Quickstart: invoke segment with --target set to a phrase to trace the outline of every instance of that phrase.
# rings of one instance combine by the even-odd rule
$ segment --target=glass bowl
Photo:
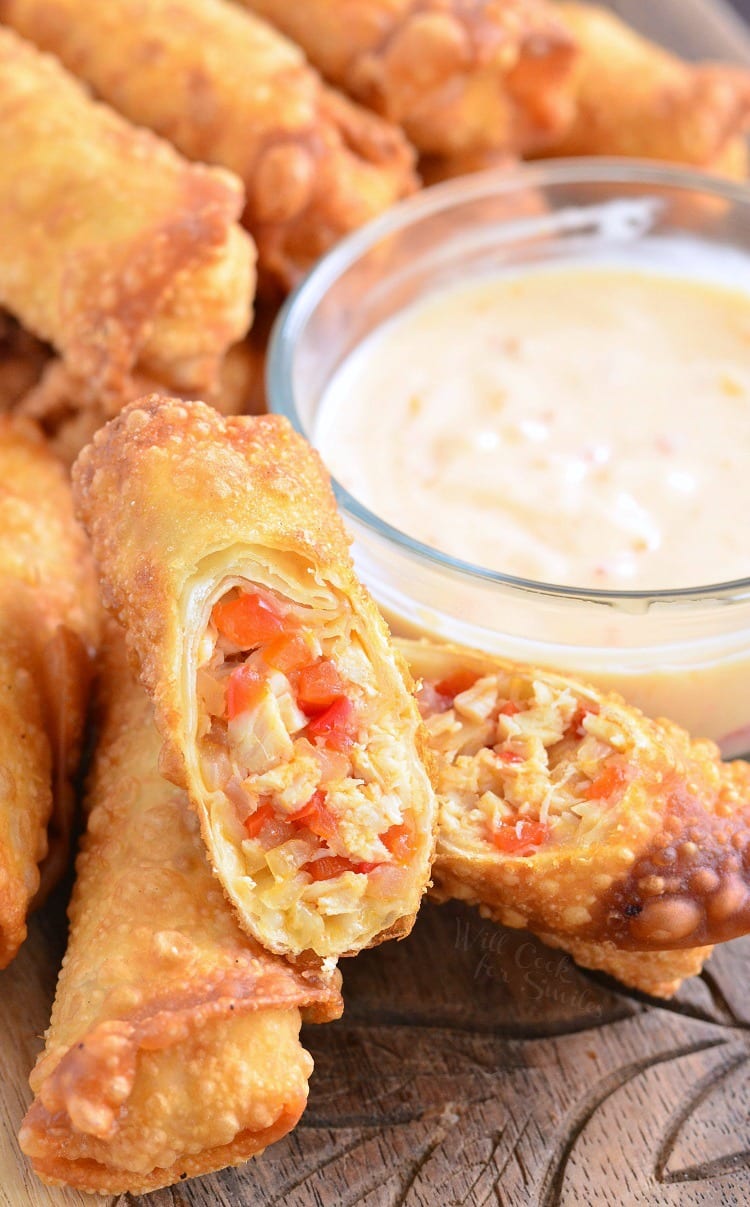
[[[423,191],[340,243],[315,267],[284,306],[273,331],[268,362],[268,402],[315,445],[316,416],[328,383],[347,355],[378,326],[430,291],[511,268],[515,274],[526,265],[657,260],[673,274],[719,282],[750,294],[750,189],[698,173],[631,160],[574,159],[470,176]],[[750,579],[669,591],[604,591],[528,581],[461,561],[424,544],[382,520],[334,480],[334,489],[352,538],[356,567],[397,634],[429,636],[495,652],[521,661],[570,670],[606,688],[615,688],[649,713],[673,718],[692,732],[717,739],[727,757],[750,751]]]

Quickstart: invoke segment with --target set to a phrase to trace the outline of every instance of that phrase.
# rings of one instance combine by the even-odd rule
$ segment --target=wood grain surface
[[[308,1108],[296,1132],[249,1165],[152,1194],[103,1199],[44,1188],[29,1171],[15,1144],[15,1132],[29,1097],[26,1078],[45,1026],[63,941],[63,903],[59,895],[32,924],[30,938],[14,964],[0,976],[1,1069],[0,1207],[79,1207],[99,1201],[120,1207],[434,1207],[614,1205],[744,1204],[750,1201],[750,1032],[750,939],[719,949],[701,977],[688,984],[673,1003],[663,1004],[623,991],[605,978],[579,971],[567,958],[521,933],[500,929],[462,906],[424,907],[412,936],[344,963],[346,1011],[341,1022],[304,1031],[316,1063]]]

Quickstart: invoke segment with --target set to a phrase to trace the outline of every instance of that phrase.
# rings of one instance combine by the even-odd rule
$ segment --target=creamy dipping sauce
[[[333,475],[372,512],[425,544],[488,569],[548,583],[609,590],[650,590],[697,586],[750,576],[750,545],[745,526],[750,510],[750,297],[708,282],[623,266],[569,266],[487,278],[433,292],[375,331],[348,357],[330,382],[318,413],[315,442]]]

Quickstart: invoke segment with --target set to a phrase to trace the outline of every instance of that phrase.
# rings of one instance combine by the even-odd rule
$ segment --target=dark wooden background
[[[127,1195],[95,1202],[114,1207],[565,1207],[708,1206],[750,1204],[750,938],[724,946],[673,1002],[661,1003],[625,991],[606,978],[578,970],[567,958],[519,932],[500,929],[465,907],[425,905],[412,936],[343,962],[346,1008],[341,1022],[304,1029],[304,1040],[316,1059],[308,1108],[296,1132],[247,1165],[141,1197]],[[14,1135],[29,1096],[26,1077],[46,1021],[64,939],[60,899],[33,922],[31,937],[12,966],[0,975],[0,1104],[6,1113],[0,1138],[0,1206],[5,1207],[85,1207],[89,1196],[44,1190],[15,1148]]]

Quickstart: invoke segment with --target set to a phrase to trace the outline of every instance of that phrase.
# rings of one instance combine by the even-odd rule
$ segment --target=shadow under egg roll
[[[45,345],[27,332],[11,316],[0,311],[0,413],[4,414],[15,410],[18,404],[39,381],[50,358],[50,351]]]
[[[75,803],[71,781],[78,769],[88,700],[90,660],[98,639],[99,609],[97,586],[86,538],[74,517],[68,478],[31,423],[0,416],[0,968],[10,961],[26,935],[26,918],[33,900],[40,892],[40,863],[42,867],[41,892],[48,890],[65,868]]]
[[[546,942],[570,952],[583,966],[601,969],[645,992],[669,997],[685,976],[698,973],[713,944],[750,932],[750,766],[744,763],[723,764],[714,742],[695,740],[669,721],[653,721],[615,695],[608,695],[570,678],[473,651],[426,642],[398,641],[397,646],[422,684],[419,695],[435,769],[440,812],[434,896],[466,900],[507,926],[528,928]]]
[[[292,287],[319,256],[340,237],[368,220],[417,187],[412,151],[402,131],[326,87],[296,46],[260,19],[223,0],[118,0],[118,4],[92,4],[87,0],[56,0],[53,17],[47,0],[0,0],[0,18],[59,59],[124,116],[165,136],[188,158],[230,167],[243,180],[247,195],[245,222],[257,241],[262,282],[277,292]]]
[[[341,1015],[340,978],[335,969],[324,975],[318,966],[299,970],[266,952],[240,930],[207,863],[196,820],[183,793],[161,778],[157,768],[159,745],[149,698],[129,676],[122,633],[110,624],[99,694],[101,730],[88,789],[88,827],[77,862],[77,877],[70,908],[70,935],[44,1048],[30,1079],[35,1098],[20,1128],[20,1145],[44,1181],[103,1193],[144,1192],[248,1159],[291,1130],[305,1108],[312,1060],[299,1041],[301,1015],[322,1022]]]
[[[92,537],[106,603],[122,622],[156,707],[156,721],[164,739],[162,771],[190,793],[214,867],[244,927],[272,951],[296,955],[309,950],[325,957],[353,954],[364,946],[409,933],[430,874],[437,806],[422,758],[424,736],[407,669],[392,649],[386,624],[354,574],[346,536],[321,459],[283,418],[271,416],[224,419],[205,405],[153,397],[132,405],[98,434],[73,467],[78,509]]]
[[[3,236],[0,258],[0,303],[33,334],[52,343],[62,357],[78,407],[98,409],[101,423],[132,395],[132,376],[140,372],[179,392],[215,391],[224,352],[249,329],[254,288],[254,250],[250,238],[235,221],[243,205],[242,183],[226,171],[188,163],[170,146],[147,131],[133,127],[105,106],[93,101],[83,87],[56,62],[6,28],[0,27],[0,226]],[[160,90],[169,91],[161,77]]]
[[[299,44],[323,75],[359,101],[402,127],[422,153],[446,156],[492,150],[524,155],[558,137],[573,116],[569,84],[576,44],[548,0],[348,0],[305,0],[239,0],[242,5],[270,21]]]
[[[558,142],[541,153],[556,156],[609,155],[655,159],[687,164],[741,180],[748,175],[748,159],[745,135],[750,119],[750,71],[730,64],[698,64],[686,62],[632,30],[614,14],[596,5],[565,2],[558,5],[560,17],[580,48],[571,82],[576,114]]]

